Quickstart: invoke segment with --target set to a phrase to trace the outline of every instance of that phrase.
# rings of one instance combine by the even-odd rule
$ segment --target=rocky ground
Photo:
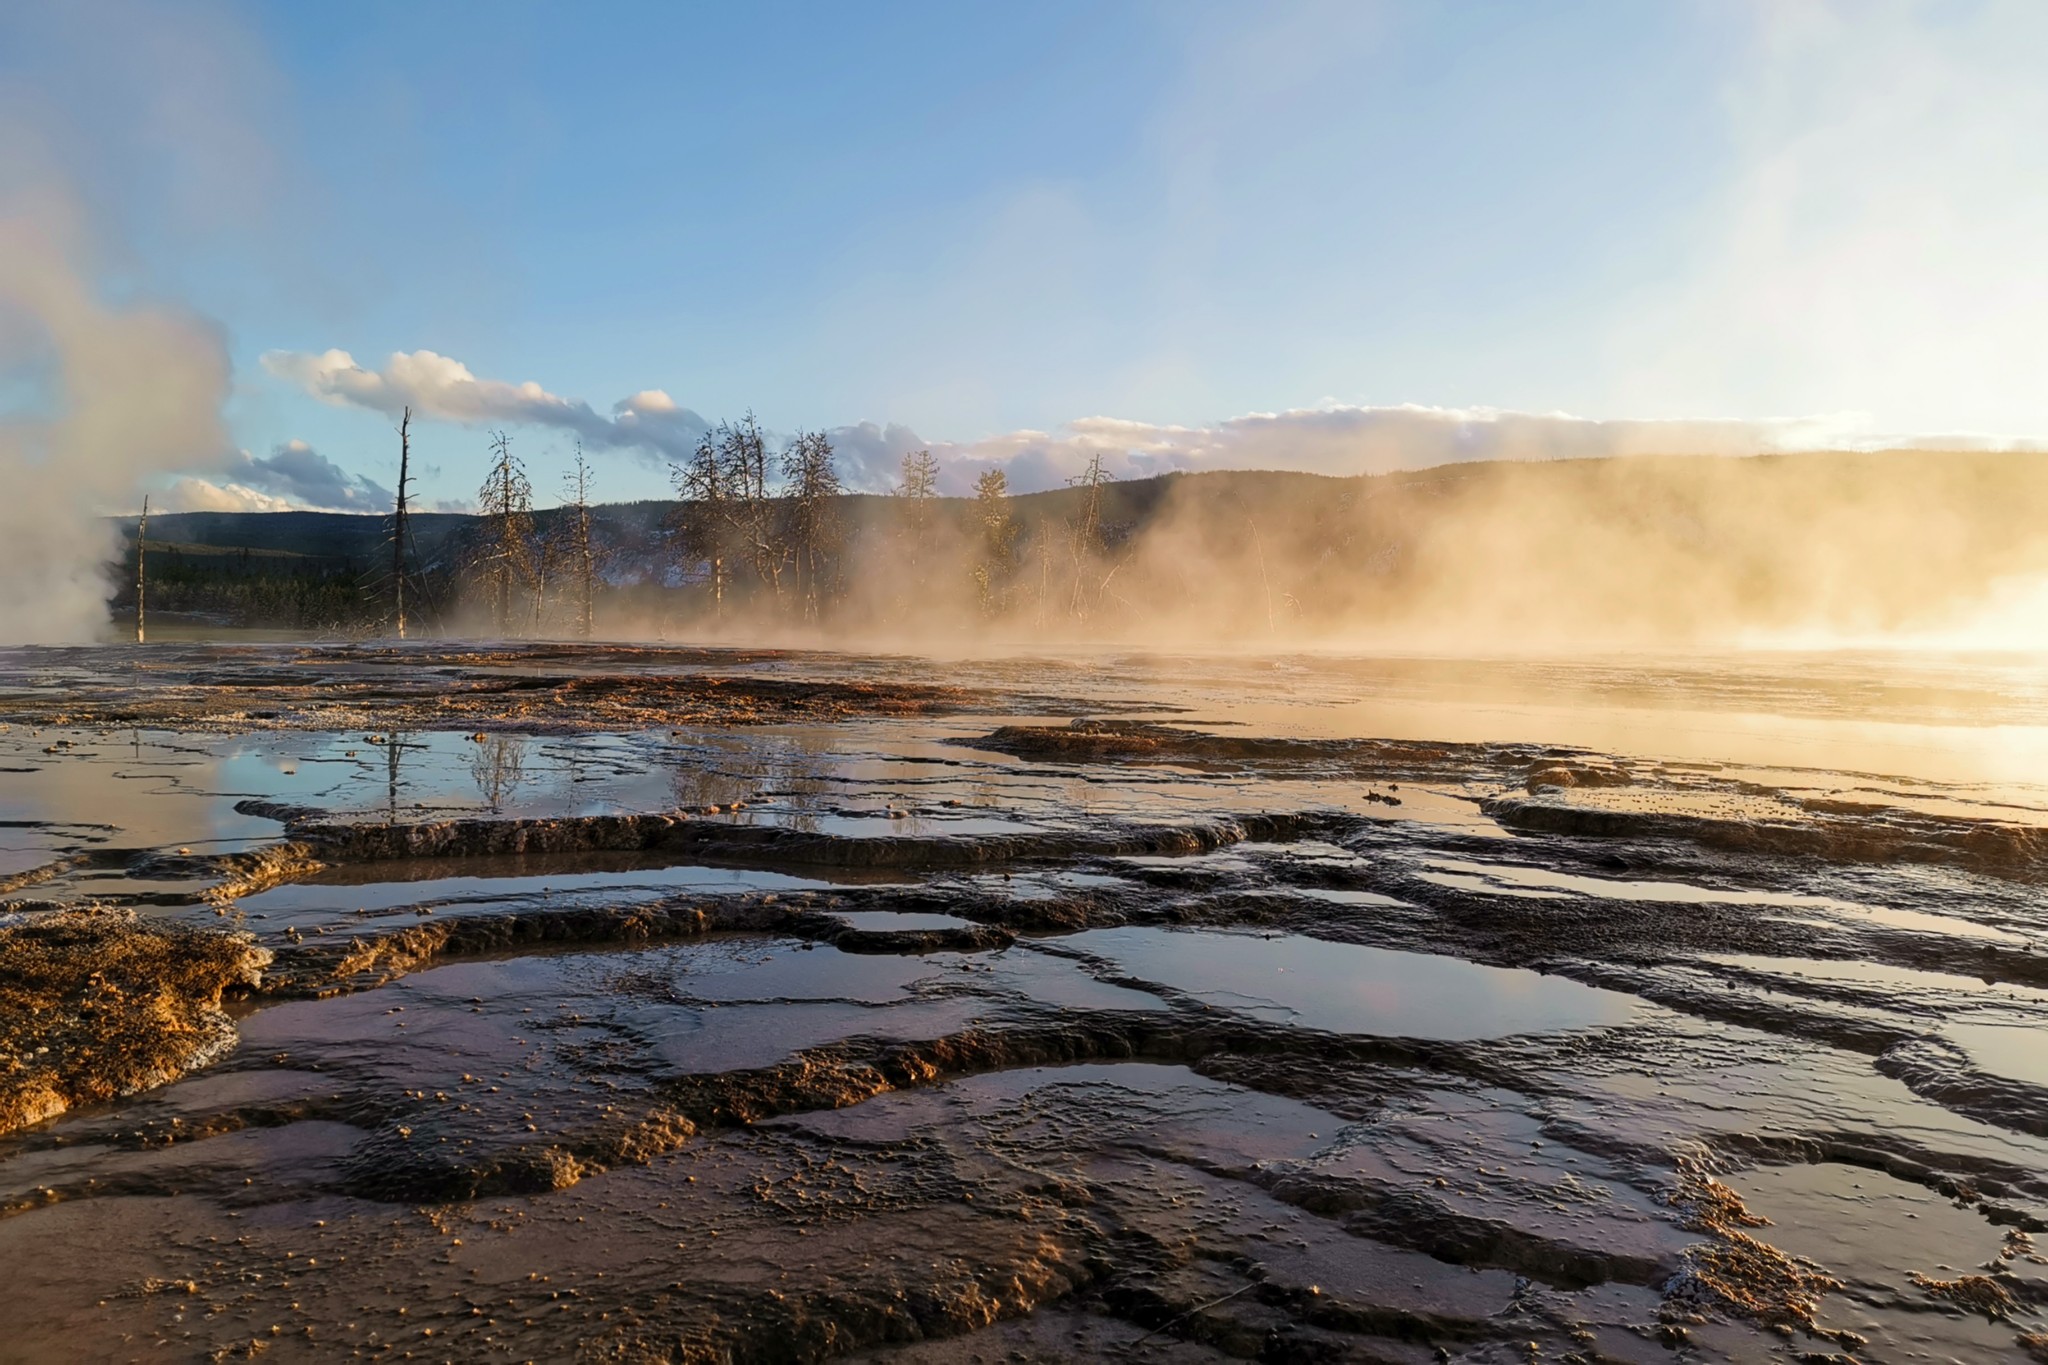
[[[2048,937],[2041,892],[2048,799],[1983,783],[1547,743],[1542,720],[1488,739],[1409,719],[1379,735],[1331,723],[1357,677],[1315,662],[1281,678],[1242,664],[963,664],[945,687],[918,661],[624,649],[425,648],[19,652],[0,671],[0,1245],[17,1305],[0,1359],[236,1358],[1129,1360],[2048,1360]]]

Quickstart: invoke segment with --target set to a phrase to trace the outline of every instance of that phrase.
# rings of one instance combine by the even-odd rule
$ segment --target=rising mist
[[[0,42],[13,60],[0,87],[0,582],[0,643],[74,641],[104,633],[111,586],[106,573],[121,544],[107,516],[136,511],[147,488],[176,472],[220,468],[232,451],[221,413],[231,379],[220,330],[157,292],[172,274],[142,248],[189,240],[214,244],[253,213],[244,188],[264,161],[258,121],[244,104],[261,81],[241,59],[226,15],[207,4],[168,9],[116,0],[83,0],[65,6],[17,6],[0,18]]]
[[[774,497],[723,556],[718,590],[687,504],[642,503],[593,508],[592,534],[601,575],[593,626],[598,637],[980,652],[1040,643],[1169,649],[1393,649],[1459,653],[1949,643],[2012,649],[2039,648],[2037,600],[2048,577],[2048,456],[2027,452],[1895,450],[1746,457],[1661,457],[1472,463],[1352,479],[1254,470],[1113,481],[995,500],[855,495],[832,500],[815,600],[795,594]],[[437,624],[449,634],[502,634],[478,593],[478,551],[499,545],[488,522],[437,521],[424,554],[445,608]],[[576,585],[561,565],[562,512],[534,512],[527,536],[522,584],[514,634],[573,637],[580,629]],[[377,518],[333,518],[329,552],[366,560],[383,527]],[[381,599],[349,582],[352,617],[251,623],[377,630]],[[260,530],[250,521],[212,527],[223,543]]]

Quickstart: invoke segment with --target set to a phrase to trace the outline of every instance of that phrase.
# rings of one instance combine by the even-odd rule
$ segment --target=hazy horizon
[[[771,432],[829,431],[850,488],[882,492],[907,450],[933,449],[947,493],[1000,466],[1020,490],[1056,485],[1099,453],[1120,477],[1177,469],[1278,468],[1348,474],[1480,458],[1926,445],[2031,446],[2048,437],[2036,317],[2048,287],[2032,246],[2048,222],[2048,162],[2028,130],[2048,120],[2048,96],[2021,54],[2040,48],[2048,20],[2031,5],[1368,5],[1041,7],[976,20],[913,4],[860,16],[710,14],[627,4],[575,24],[549,5],[492,7],[489,22],[370,5],[340,29],[295,8],[224,0],[166,11],[132,0],[97,0],[0,16],[4,211],[16,235],[55,240],[87,296],[179,317],[222,374],[216,436],[138,454],[149,476],[100,500],[165,506],[374,508],[389,503],[399,409],[414,409],[424,506],[470,500],[487,428],[506,427],[544,464],[585,443],[608,497],[658,496],[670,460],[710,422],[756,411]],[[65,405],[33,340],[0,356],[27,415]],[[32,339],[48,309],[9,290]]]
[[[1063,486],[1095,463],[1112,478],[1235,468],[1355,475],[1477,461],[1882,448],[2048,449],[2041,238],[2048,229],[2048,94],[2025,56],[2048,40],[2048,11],[2022,4],[1486,5],[1052,5],[970,19],[932,5],[733,14],[622,4],[590,17],[544,4],[438,11],[369,5],[340,27],[309,11],[250,0],[94,0],[0,12],[0,389],[6,462],[22,474],[0,519],[19,592],[10,636],[95,620],[112,545],[91,519],[136,510],[389,509],[402,414],[410,410],[415,508],[472,508],[491,432],[510,435],[547,506],[575,449],[587,451],[598,501],[659,498],[709,426],[753,412],[773,445],[823,432],[849,492],[889,492],[910,452],[932,452],[938,493],[960,496],[992,469],[1018,494]]]

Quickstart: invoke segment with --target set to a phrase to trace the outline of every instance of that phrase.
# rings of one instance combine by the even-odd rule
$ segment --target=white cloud
[[[234,482],[219,482],[195,476],[177,478],[154,503],[154,509],[170,512],[274,512],[296,510],[289,500]]]
[[[328,403],[357,407],[395,416],[409,406],[418,417],[475,425],[501,424],[542,426],[572,432],[593,447],[637,450],[651,456],[673,458],[687,452],[708,424],[658,390],[645,390],[617,403],[607,418],[582,401],[559,397],[532,380],[519,383],[479,378],[458,360],[426,350],[391,355],[381,370],[364,369],[349,352],[332,349],[319,354],[273,350],[262,357],[262,365],[273,375]]]
[[[1211,426],[1164,425],[1109,417],[1081,418],[1053,432],[1022,430],[969,442],[930,442],[905,425],[853,424],[830,431],[848,488],[883,492],[896,484],[903,454],[927,446],[941,459],[944,490],[964,494],[980,470],[1001,465],[1019,492],[1052,487],[1081,472],[1096,453],[1119,479],[1181,470],[1261,468],[1351,475],[1477,459],[1571,458],[1643,453],[1746,454],[1792,446],[1842,442],[1845,419],[1803,419],[1787,422],[1617,421],[1491,410],[1331,406],[1234,417]],[[343,350],[320,353],[272,352],[262,357],[266,370],[325,401],[394,415],[409,405],[418,417],[472,424],[535,425],[574,432],[596,447],[633,448],[656,458],[679,459],[691,450],[708,423],[661,389],[642,390],[614,404],[610,418],[530,381],[518,384],[478,377],[459,361],[427,350],[394,354],[381,370],[365,369]],[[245,483],[325,506],[354,506],[333,481],[341,472],[328,465],[326,502],[307,492],[312,472],[290,478],[244,466],[234,471]],[[389,493],[369,485],[384,503]]]
[[[1000,466],[1019,493],[1053,488],[1080,474],[1097,454],[1116,479],[1220,469],[1265,469],[1347,476],[1423,468],[1462,461],[1597,458],[1637,455],[1748,455],[1800,449],[1914,446],[1943,448],[2023,446],[2025,441],[1978,433],[1943,435],[1885,432],[1860,412],[1750,421],[1705,419],[1607,419],[1484,408],[1457,409],[1414,405],[1356,406],[1327,403],[1321,406],[1241,415],[1203,426],[1161,424],[1106,416],[1084,417],[1052,431],[1020,430],[967,441],[930,441],[905,424],[858,423],[829,430],[848,489],[883,493],[898,484],[904,454],[928,447],[940,461],[942,492],[965,495],[980,471]],[[366,370],[341,350],[316,355],[275,351],[263,357],[266,369],[327,401],[393,414],[409,404],[417,416],[460,422],[540,425],[575,432],[594,445],[634,449],[656,458],[679,459],[691,450],[708,424],[662,389],[641,390],[613,405],[611,418],[538,385],[480,379],[458,361],[427,351],[395,354],[381,371]],[[302,504],[343,508],[389,505],[390,492],[359,476],[349,476],[300,443],[291,443],[263,461],[243,456],[231,473],[246,485],[296,498]]]

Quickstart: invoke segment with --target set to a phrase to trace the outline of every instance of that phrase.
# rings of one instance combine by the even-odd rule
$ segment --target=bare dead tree
[[[482,798],[493,814],[501,813],[505,803],[525,780],[523,738],[496,733],[480,739],[471,758],[470,772]]]
[[[1039,534],[1034,537],[1036,552],[1040,567],[1040,580],[1036,605],[1036,624],[1041,633],[1047,626],[1047,610],[1050,599],[1050,576],[1052,549],[1049,532],[1041,526]]]
[[[783,568],[788,558],[779,503],[769,485],[770,465],[765,436],[751,411],[738,423],[724,421],[704,435],[687,461],[671,466],[671,477],[680,502],[673,525],[679,552],[691,564],[708,565],[715,612],[722,617],[731,588],[735,563],[750,564],[758,580],[780,602]]]
[[[725,423],[718,430],[704,433],[686,462],[671,465],[671,478],[679,499],[674,527],[678,549],[691,566],[701,562],[708,566],[715,618],[723,618],[729,575],[728,556],[733,520],[727,476],[727,463],[722,454],[729,428]]]
[[[568,494],[567,511],[567,550],[577,589],[580,638],[591,639],[595,581],[595,559],[592,542],[589,500],[589,468],[579,440],[573,465],[565,480]]]
[[[902,483],[895,491],[896,495],[908,500],[913,524],[921,527],[922,522],[929,514],[931,502],[937,495],[937,461],[927,448],[905,454],[902,461]]]
[[[397,639],[406,639],[407,629],[405,596],[406,554],[409,532],[408,517],[409,445],[410,407],[403,408],[399,433],[401,440],[401,460],[395,496],[391,538],[393,556],[392,577],[394,600],[394,626]]]
[[[790,553],[783,534],[779,505],[769,486],[770,466],[765,437],[751,411],[738,425],[722,424],[719,457],[728,496],[725,506],[729,525],[745,547],[760,580],[768,586],[778,606],[783,595],[782,574]]]
[[[805,620],[817,620],[821,614],[824,601],[832,589],[830,573],[839,542],[839,528],[834,502],[842,490],[829,440],[822,432],[800,433],[782,452],[781,467],[789,513],[790,540],[796,569],[799,610]]]
[[[477,563],[483,578],[495,628],[502,636],[511,634],[514,585],[531,577],[530,563],[532,489],[519,458],[512,453],[510,439],[502,431],[493,433],[491,470],[479,491],[479,507],[487,523],[486,535],[478,550]]]
[[[1085,489],[1080,514],[1070,526],[1070,550],[1073,562],[1073,577],[1068,614],[1078,619],[1088,615],[1084,579],[1088,562],[1097,556],[1101,548],[1102,487],[1111,480],[1103,466],[1102,457],[1099,451],[1092,454],[1088,466],[1082,473],[1067,480],[1068,485]]]
[[[566,547],[561,541],[558,524],[552,534],[534,534],[527,540],[526,553],[520,563],[531,600],[531,634],[535,637],[544,636],[548,590],[555,581],[556,572],[565,556]]]
[[[136,641],[138,645],[145,643],[146,536],[149,500],[145,494],[139,521],[136,544],[137,566],[136,591]]]

